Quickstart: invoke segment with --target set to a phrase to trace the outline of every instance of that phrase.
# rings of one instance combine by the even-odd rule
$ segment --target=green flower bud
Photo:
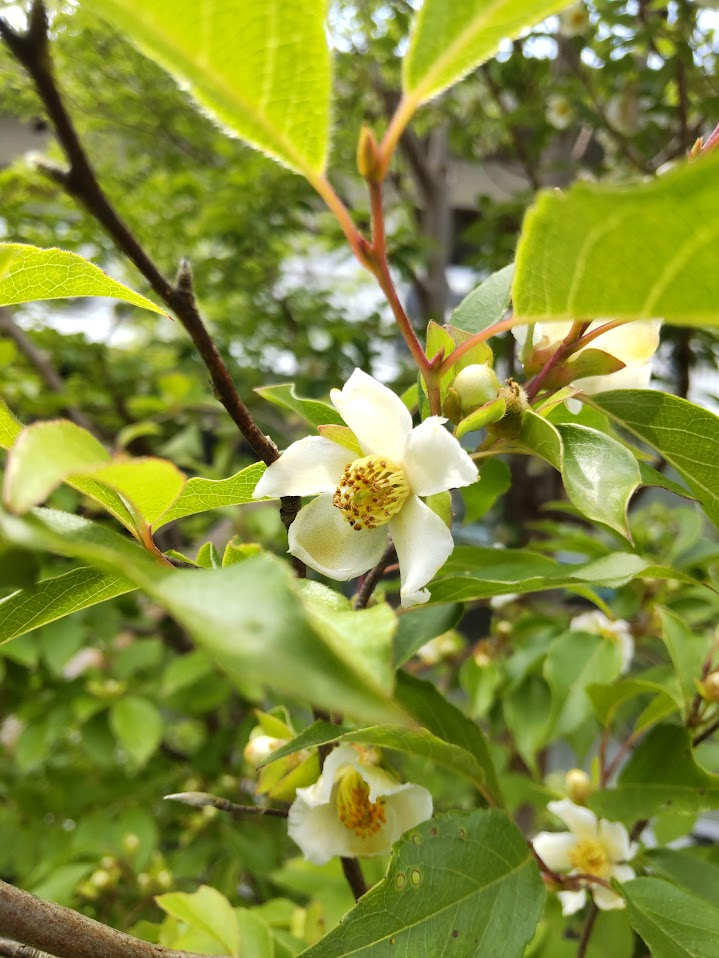
[[[484,364],[474,364],[466,367],[459,372],[455,379],[452,387],[459,399],[462,411],[465,416],[477,408],[497,398],[500,390],[500,384],[494,371],[488,366]]]
[[[373,131],[368,126],[362,126],[358,141],[356,157],[357,167],[360,174],[363,178],[374,183],[377,179],[377,174],[379,163],[379,158],[378,145]]]
[[[588,773],[578,768],[573,768],[568,771],[565,778],[565,786],[568,796],[575,804],[584,805],[595,790]]]

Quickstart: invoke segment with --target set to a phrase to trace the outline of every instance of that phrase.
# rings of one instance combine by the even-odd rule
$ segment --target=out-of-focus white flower
[[[636,843],[630,843],[628,832],[622,824],[599,819],[589,809],[576,805],[568,799],[548,803],[548,809],[568,826],[569,832],[557,833],[541,832],[533,840],[534,849],[546,865],[555,872],[592,876],[608,882],[612,879],[625,883],[635,877],[635,871],[625,863],[633,858],[637,849]],[[613,890],[599,884],[584,882],[585,886],[574,891],[562,891],[558,893],[564,915],[574,914],[585,905],[587,898],[586,886],[590,887],[595,904],[602,910],[622,909],[625,901]]]
[[[580,355],[584,349],[596,349],[613,356],[625,364],[624,368],[612,373],[581,378],[575,381],[574,385],[588,395],[615,389],[639,389],[648,387],[651,375],[651,360],[658,346],[661,320],[654,319],[628,323],[614,328],[599,336],[582,349],[573,354],[573,359]],[[531,344],[527,343],[529,326],[516,327],[512,332],[522,348],[523,358],[527,358],[534,350],[557,349],[573,327],[571,321],[558,321],[534,325]],[[608,321],[597,320],[587,328],[590,333]]]
[[[574,111],[571,103],[568,98],[562,95],[553,95],[548,98],[546,115],[547,120],[555,129],[562,130],[567,129],[573,121],[574,117]]]
[[[81,649],[73,656],[68,661],[63,668],[62,673],[64,679],[68,681],[74,680],[82,675],[87,671],[91,669],[101,669],[105,663],[105,659],[103,653],[99,649],[91,647],[86,647]]]
[[[573,37],[585,33],[590,23],[589,13],[586,6],[583,2],[579,2],[572,5],[563,10],[559,15],[559,34],[565,37]]]
[[[605,114],[608,124],[616,131],[626,136],[632,135],[637,131],[639,123],[639,110],[640,106],[639,99],[633,91],[625,91],[614,96],[608,101],[605,110]]]
[[[605,614],[598,610],[593,610],[581,614],[573,618],[570,623],[570,630],[597,634],[616,644],[619,648],[621,659],[621,671],[624,675],[629,669],[634,655],[634,642],[628,621],[622,620],[610,620]]]
[[[9,714],[0,724],[0,744],[9,751],[13,751],[26,726],[24,721],[14,714]]]
[[[260,497],[318,495],[301,510],[289,530],[289,552],[323,574],[338,580],[352,579],[375,566],[386,549],[388,532],[396,548],[400,567],[402,606],[425,603],[430,595],[424,588],[453,551],[453,537],[443,520],[420,499],[475,482],[478,469],[456,439],[443,427],[444,418],[431,416],[413,430],[410,412],[393,392],[357,368],[341,391],[332,389],[331,399],[352,433],[346,445],[323,436],[306,438],[292,444],[278,460],[271,464],[258,483],[253,496]]]
[[[431,795],[424,787],[411,783],[400,783],[387,771],[376,764],[377,755],[374,751],[343,744],[330,753],[325,761],[322,773],[314,785],[297,790],[297,796],[289,811],[288,832],[309,862],[323,865],[335,856],[349,857],[374,856],[389,853],[394,842],[405,832],[431,817],[433,808]]]
[[[268,758],[275,751],[287,743],[288,739],[277,738],[263,734],[259,734],[249,738],[243,753],[245,760],[252,766],[257,767]]]
[[[431,666],[436,665],[443,660],[455,655],[463,649],[463,640],[455,630],[450,630],[430,640],[416,650],[416,655],[424,665]]]
[[[519,598],[519,594],[515,593],[506,593],[508,594],[494,596],[490,598],[489,602],[490,608],[496,611],[500,610],[504,607],[514,602]]]

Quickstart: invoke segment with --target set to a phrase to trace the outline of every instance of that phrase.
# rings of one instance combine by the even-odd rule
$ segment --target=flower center
[[[581,873],[603,878],[608,878],[610,870],[610,863],[607,851],[601,842],[595,839],[581,839],[569,853],[569,859],[574,869]]]
[[[336,799],[338,815],[342,824],[360,838],[365,839],[375,834],[386,822],[385,799],[381,797],[374,803],[369,801],[369,787],[358,772],[350,767],[343,775],[339,782]]]
[[[408,482],[401,466],[390,460],[376,456],[369,456],[354,461],[346,467],[333,497],[333,503],[342,513],[355,530],[372,529],[385,524],[399,512],[410,493]]]

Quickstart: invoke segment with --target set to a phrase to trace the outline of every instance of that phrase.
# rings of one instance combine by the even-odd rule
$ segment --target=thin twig
[[[366,576],[359,592],[354,602],[354,606],[355,610],[365,609],[375,589],[395,555],[395,549],[394,544],[390,544],[376,566],[372,568]]]
[[[692,741],[692,746],[696,747],[711,736],[717,731],[719,730],[719,718],[716,719],[695,736]]]
[[[360,899],[368,890],[358,859],[342,857],[340,860],[344,875],[354,895],[356,901]]]
[[[245,805],[234,803],[225,798],[202,792],[184,792],[164,796],[165,800],[174,801],[194,807],[212,807],[231,814],[233,818],[240,819],[250,816],[263,816],[287,818],[288,814],[287,810],[255,805]]]
[[[598,914],[598,909],[595,903],[592,901],[582,933],[577,950],[577,958],[585,958],[586,953]]]
[[[0,958],[53,958],[53,956],[49,956],[47,952],[41,951],[30,946],[24,945],[6,938],[0,938]]]

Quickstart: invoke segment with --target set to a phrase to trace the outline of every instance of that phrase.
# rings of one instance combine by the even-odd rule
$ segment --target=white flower
[[[637,851],[637,843],[630,843],[628,832],[622,824],[597,818],[589,809],[576,805],[568,799],[548,803],[548,809],[568,826],[569,832],[557,833],[541,832],[533,840],[534,849],[546,865],[553,871],[579,875],[590,875],[608,882],[612,879],[625,883],[635,877],[634,869],[624,863],[632,859]],[[601,911],[624,908],[624,901],[615,891],[600,884],[585,882],[590,888],[595,903]],[[562,891],[558,893],[564,916],[573,914],[585,906],[587,895],[585,887],[574,891]]]
[[[26,726],[24,721],[14,714],[9,714],[0,724],[0,744],[9,751],[13,751],[19,740]]]
[[[568,7],[559,14],[559,33],[565,37],[572,37],[580,35],[586,32],[590,22],[589,13],[583,1]]]
[[[101,669],[105,663],[105,658],[103,654],[99,649],[91,647],[84,647],[77,652],[64,666],[62,672],[63,678],[68,681],[74,680],[82,675],[90,669]]]
[[[433,808],[431,795],[424,787],[410,783],[400,783],[388,772],[375,764],[376,752],[342,744],[328,755],[319,779],[313,786],[297,789],[297,796],[289,811],[288,832],[307,860],[315,864],[326,864],[333,856],[353,857],[388,854],[394,842],[405,832],[431,817]]]
[[[625,364],[624,368],[612,373],[582,378],[573,383],[587,395],[615,389],[639,389],[648,387],[651,375],[651,360],[658,346],[661,320],[653,319],[627,323],[606,332],[589,343],[584,349],[597,349],[617,358]],[[529,327],[518,327],[512,331],[527,358],[533,350],[557,349],[572,327],[571,321],[558,321],[534,325],[531,343],[527,343]],[[608,321],[598,319],[588,327],[587,332],[591,332]],[[584,350],[578,350],[572,358],[576,358]]]
[[[546,116],[548,121],[555,129],[562,130],[567,129],[573,121],[574,117],[574,110],[568,98],[562,95],[553,95],[548,98]]]
[[[244,750],[243,755],[248,764],[257,767],[271,755],[276,750],[286,744],[288,740],[274,737],[263,734],[259,734],[254,736],[251,736]]]
[[[598,610],[593,610],[581,614],[573,618],[570,623],[570,630],[597,634],[617,644],[621,657],[621,673],[625,674],[629,669],[634,655],[634,642],[628,621],[622,620],[611,620],[603,613]]]
[[[375,566],[386,549],[388,531],[397,551],[400,568],[402,606],[425,603],[430,595],[424,588],[453,551],[453,540],[447,525],[420,499],[475,482],[478,469],[456,439],[443,427],[444,419],[433,415],[413,430],[410,412],[393,392],[357,368],[341,391],[332,389],[331,400],[354,435],[357,444],[354,449],[325,437],[308,437],[292,444],[278,460],[271,464],[258,483],[253,496],[259,497],[318,495],[301,510],[289,530],[289,552],[332,579],[343,580],[354,578]]]

